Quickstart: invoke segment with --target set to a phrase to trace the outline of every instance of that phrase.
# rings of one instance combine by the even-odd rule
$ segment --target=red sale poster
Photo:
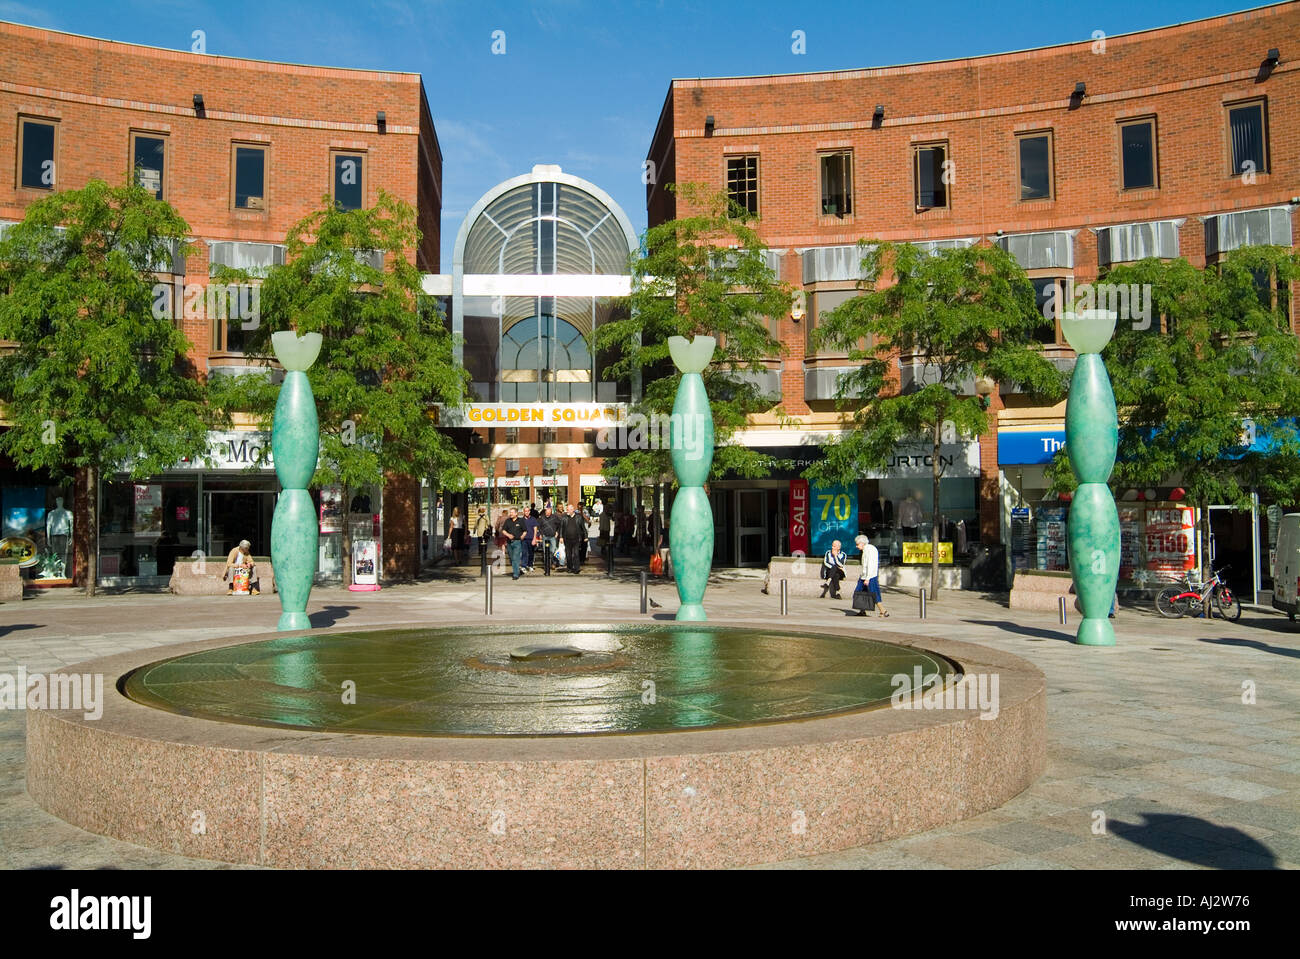
[[[810,549],[810,537],[808,521],[809,483],[803,479],[790,479],[789,502],[790,515],[789,522],[790,549],[792,554],[796,553],[807,555]]]
[[[1195,567],[1195,529],[1194,510],[1188,506],[1147,510],[1145,536],[1148,570],[1178,574]]]

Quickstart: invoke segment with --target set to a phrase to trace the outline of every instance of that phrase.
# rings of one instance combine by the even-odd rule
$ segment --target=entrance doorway
[[[269,491],[206,491],[206,505],[208,555],[214,559],[223,558],[243,539],[250,540],[253,555],[268,556],[270,551],[271,526],[277,494]]]
[[[1258,592],[1263,588],[1271,588],[1271,582],[1265,587],[1261,582],[1260,545],[1257,511],[1249,509],[1244,510],[1229,506],[1211,506],[1209,510],[1211,535],[1210,554],[1212,568],[1219,572],[1226,568],[1224,578],[1238,596],[1258,603]]]
[[[735,554],[737,567],[764,567],[770,562],[768,491],[761,489],[742,489],[735,491]]]

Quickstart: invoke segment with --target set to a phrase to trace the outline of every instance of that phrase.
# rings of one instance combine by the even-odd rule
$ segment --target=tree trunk
[[[342,501],[344,520],[343,524],[341,549],[342,555],[342,582],[345,587],[352,584],[351,539],[351,526],[352,518],[349,487],[342,485]]]
[[[1201,570],[1202,582],[1207,582],[1212,574],[1211,553],[1211,545],[1212,537],[1209,506],[1208,497],[1200,502],[1200,507],[1202,531]]]
[[[930,595],[932,599],[937,598],[939,590],[939,546],[940,484],[942,468],[940,456],[941,448],[942,422],[936,422],[933,431],[932,458],[932,510],[931,519],[932,531],[931,540],[932,550]]]
[[[85,471],[87,487],[86,508],[87,538],[86,595],[90,597],[96,596],[98,547],[99,536],[97,510],[97,482],[98,470],[93,466],[88,466]]]

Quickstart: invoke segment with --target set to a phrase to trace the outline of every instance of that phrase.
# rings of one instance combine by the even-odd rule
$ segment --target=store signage
[[[496,484],[498,488],[527,489],[529,484],[528,477],[520,476],[514,477],[497,477]]]
[[[567,477],[553,477],[537,477],[533,479],[533,483],[534,487],[539,489],[546,488],[555,488],[561,486],[567,487],[568,484]]]
[[[813,552],[821,556],[830,549],[834,540],[840,540],[842,549],[847,553],[855,550],[854,541],[858,533],[858,512],[857,487],[856,483],[847,485],[820,485],[810,484],[810,503],[811,515],[810,526]]]
[[[999,430],[997,435],[998,439],[998,465],[1033,465],[1050,463],[1058,451],[1065,447],[1065,433],[1064,426],[1023,431],[1017,430]]]
[[[931,542],[903,542],[902,547],[902,561],[903,565],[912,564],[931,564],[933,555]],[[939,563],[944,564],[953,564],[953,542],[939,542]]]
[[[1189,507],[1148,509],[1146,516],[1145,532],[1147,567],[1151,571],[1182,573],[1195,567],[1195,529],[1194,510]]]
[[[488,477],[475,477],[473,480],[473,488],[478,489],[486,489],[489,485]]]
[[[774,479],[799,479],[810,466],[825,459],[825,452],[821,446],[793,446],[789,447],[754,447],[755,452],[764,457],[767,477]],[[925,444],[899,444],[887,461],[884,468],[867,471],[861,476],[865,479],[931,478],[933,466],[933,447]],[[978,442],[973,440],[951,444],[942,444],[940,448],[940,461],[943,478],[971,478],[980,476],[980,455]],[[732,473],[726,479],[743,479]]]
[[[270,434],[260,431],[213,431],[208,433],[208,448],[206,456],[182,460],[174,469],[181,470],[226,470],[239,471],[252,469],[273,470],[273,463]]]
[[[807,555],[810,549],[811,542],[809,532],[809,482],[803,479],[790,480],[789,499],[789,525],[790,549],[792,554],[798,552]]]
[[[568,425],[578,428],[604,427],[617,425],[625,420],[626,404],[570,403],[539,403],[533,404],[477,403],[457,408],[441,407],[436,409],[439,426],[460,427],[490,424],[563,426]]]

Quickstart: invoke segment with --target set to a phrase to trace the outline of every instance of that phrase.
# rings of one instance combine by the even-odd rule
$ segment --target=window
[[[759,157],[755,155],[727,157],[727,190],[729,198],[739,206],[751,214],[757,215],[759,208],[758,181],[758,165]]]
[[[1268,172],[1268,145],[1265,100],[1227,106],[1231,161],[1230,176]]]
[[[853,156],[851,151],[838,152],[820,155],[821,193],[821,215],[845,216],[852,213],[852,178]]]
[[[949,205],[947,192],[948,166],[946,156],[947,144],[929,144],[914,147],[914,170],[915,204],[917,210],[936,208],[943,208]]]
[[[234,284],[223,292],[222,285],[211,280],[204,291],[203,306],[209,315],[212,334],[212,353],[245,353],[259,324],[252,294],[261,292],[244,286],[238,292]]]
[[[520,427],[505,427],[505,442],[508,444],[515,444],[519,443],[520,437]]]
[[[1122,179],[1122,188],[1126,190],[1153,188],[1157,187],[1157,165],[1156,122],[1154,117],[1120,123],[1120,140]]]
[[[57,134],[57,123],[53,121],[19,117],[18,153],[19,185],[24,188],[44,190],[53,190],[56,183],[55,161]]]
[[[1050,132],[1040,132],[1018,136],[1019,176],[1019,200],[1028,200],[1051,199],[1053,195],[1053,162],[1052,137]]]
[[[266,175],[267,147],[248,144],[235,144],[232,153],[232,201],[234,209],[263,210],[267,209],[266,194]]]
[[[336,207],[342,210],[358,210],[363,207],[365,195],[364,166],[364,155],[357,153],[332,153],[332,171],[333,197]]]
[[[164,183],[166,138],[162,135],[131,132],[130,136],[131,144],[131,161],[137,183],[154,194],[155,198],[160,200],[164,198]]]
[[[1051,317],[1053,322],[1036,326],[1031,333],[1035,341],[1047,345],[1054,345],[1058,343],[1057,330],[1055,319],[1066,307],[1063,301],[1061,288],[1062,280],[1056,277],[1038,277],[1030,279],[1036,294],[1036,306],[1040,314]],[[1053,304],[1049,310],[1048,304]]]

